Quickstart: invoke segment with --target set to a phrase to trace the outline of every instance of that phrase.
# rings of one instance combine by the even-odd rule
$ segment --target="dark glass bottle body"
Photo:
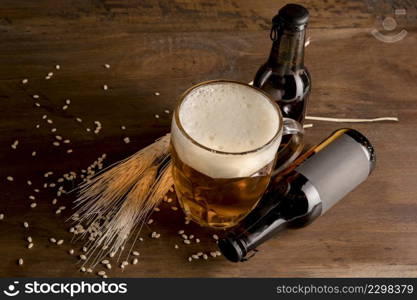
[[[271,33],[271,38],[273,42],[270,54],[266,63],[260,67],[255,76],[253,86],[260,88],[268,93],[274,98],[281,109],[284,117],[291,118],[301,123],[304,121],[305,113],[311,86],[311,78],[307,69],[304,65],[304,49],[306,30],[306,24],[299,26],[287,25],[285,22],[275,21]]]
[[[353,129],[339,129],[321,143],[308,151],[296,160],[286,169],[273,178],[266,192],[256,208],[244,219],[240,225],[219,241],[219,247],[225,257],[234,262],[246,260],[250,252],[277,233],[287,228],[298,228],[306,226],[328,210],[369,176],[375,165],[375,154],[372,146],[365,136]]]

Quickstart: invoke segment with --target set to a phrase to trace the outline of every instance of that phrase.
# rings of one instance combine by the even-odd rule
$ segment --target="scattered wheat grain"
[[[18,139],[17,141],[16,139],[11,146],[11,148],[16,149],[19,143]]]

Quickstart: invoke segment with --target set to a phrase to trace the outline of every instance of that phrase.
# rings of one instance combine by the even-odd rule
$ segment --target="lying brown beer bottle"
[[[311,85],[310,75],[304,65],[304,48],[306,28],[309,18],[309,12],[302,6],[294,4],[289,4],[284,6],[272,20],[273,23],[270,36],[273,42],[272,48],[268,59],[266,63],[260,67],[254,79],[254,86],[262,89],[268,93],[276,100],[282,111],[284,117],[291,118],[301,123],[304,121],[306,107]]]
[[[373,147],[365,136],[353,129],[341,129],[336,131],[329,137],[296,160],[292,165],[273,178],[269,188],[258,205],[238,226],[224,238],[219,241],[219,248],[226,258],[234,262],[245,261],[258,246],[283,229],[304,227],[326,212],[341,199],[361,183],[366,180],[374,168],[375,164],[375,155]]]

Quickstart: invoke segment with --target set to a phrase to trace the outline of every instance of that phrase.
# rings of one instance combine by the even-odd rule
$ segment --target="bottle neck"
[[[227,237],[219,241],[219,247],[225,257],[234,262],[245,261],[254,255],[257,247],[278,232],[281,231],[287,227],[287,221],[283,218],[276,216],[272,213],[269,213],[266,217],[264,216],[259,224],[255,224],[248,228],[239,228],[239,231],[243,229],[245,230],[238,233],[235,232],[229,233]]]
[[[285,189],[284,185],[278,185],[274,187],[274,191],[270,191],[265,194],[261,202],[244,220],[240,227],[238,228],[231,234],[232,238],[229,242],[233,244],[237,255],[231,255],[239,258],[234,261],[246,260],[254,249],[276,233],[286,228],[287,224],[287,219],[284,215],[282,209],[284,198],[280,198],[285,194]],[[223,253],[226,255],[229,253]],[[232,251],[231,253],[236,253]]]
[[[241,241],[244,243],[246,255],[255,249],[264,242],[279,232],[284,230],[288,226],[288,222],[285,218],[277,216],[272,217],[274,214],[270,214],[264,221],[263,219],[264,224],[260,224],[247,232],[247,235],[244,236]]]
[[[280,27],[274,27],[271,32],[271,38],[273,43],[268,61],[268,65],[276,72],[282,75],[288,74],[292,71],[295,71],[304,67],[304,54],[305,32],[306,32],[305,28],[300,30],[288,29]]]

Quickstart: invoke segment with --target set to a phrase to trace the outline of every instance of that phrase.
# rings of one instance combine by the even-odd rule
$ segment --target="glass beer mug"
[[[171,129],[171,147],[174,183],[179,202],[186,215],[200,225],[217,228],[227,228],[238,224],[256,205],[265,191],[271,178],[279,146],[283,135],[292,134],[303,135],[302,126],[294,120],[283,118],[279,108],[271,97],[261,90],[243,83],[232,81],[216,80],[201,83],[190,88],[182,94],[174,112]]]

